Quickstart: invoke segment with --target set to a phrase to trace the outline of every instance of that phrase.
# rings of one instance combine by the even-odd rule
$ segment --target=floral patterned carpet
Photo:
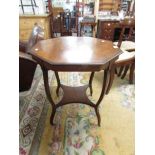
[[[20,97],[20,128],[19,132],[20,148],[20,155],[134,155],[134,85],[129,85],[127,79],[122,80],[116,77],[113,84],[112,88],[109,94],[105,96],[100,105],[101,127],[98,127],[97,122],[97,118],[94,109],[86,105],[80,104],[74,104],[66,105],[57,109],[54,121],[56,125],[52,127],[49,122],[51,111],[51,106],[46,98],[43,81],[41,76],[38,81],[39,81],[33,93],[28,94],[30,95]],[[62,83],[68,85],[73,86],[82,85],[88,83],[90,73],[78,73],[60,73],[60,78]],[[93,93],[94,91],[92,98],[89,94],[89,90],[88,88],[87,93],[91,100],[95,102],[98,98],[100,94],[103,76],[103,72],[99,72],[95,74],[93,82]],[[56,102],[59,100],[63,94],[61,90],[59,91],[60,97],[58,99],[55,93],[56,85],[55,75],[50,70],[49,75],[52,95]],[[40,77],[41,75],[37,76]]]

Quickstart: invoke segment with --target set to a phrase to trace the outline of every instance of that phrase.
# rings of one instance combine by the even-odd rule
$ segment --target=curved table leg
[[[101,122],[101,119],[98,106],[93,107],[95,108],[95,112],[97,117],[98,122],[98,126],[100,126]]]
[[[53,123],[54,120],[54,118],[56,111],[56,107],[54,105],[52,108],[52,112],[50,118],[50,124],[53,125],[54,125],[54,121]]]
[[[92,88],[92,82],[95,72],[91,72],[91,73],[89,81],[90,94],[92,96],[93,91]]]
[[[50,120],[51,125],[53,125],[54,116],[56,111],[56,107],[54,102],[51,96],[49,85],[48,75],[48,71],[45,67],[41,66],[43,74],[44,84],[47,97],[52,107],[52,112]]]
[[[107,88],[106,93],[107,94],[108,94],[112,86],[115,74],[116,67],[114,66],[116,65],[113,65],[110,72],[110,76]]]
[[[99,104],[100,104],[106,92],[107,86],[108,83],[110,70],[109,69],[105,69],[104,72],[104,77],[102,87],[101,93],[99,98],[97,102],[94,107],[95,109],[95,110],[97,117],[98,121],[98,125],[100,126],[101,120],[99,112],[99,108],[98,110],[99,106]]]
[[[54,72],[56,77],[57,83],[57,87],[56,92],[57,96],[59,96],[59,92],[60,84],[60,79],[57,71]]]
[[[104,70],[104,76],[103,80],[102,89],[100,96],[96,104],[93,104],[88,98],[84,92],[86,91],[87,85],[85,86],[81,86],[76,88],[68,87],[70,86],[65,86],[61,87],[64,89],[64,96],[60,102],[56,104],[54,102],[51,96],[49,85],[48,78],[48,70],[43,66],[41,66],[43,73],[44,83],[46,94],[48,99],[51,104],[52,108],[52,112],[51,114],[50,121],[51,125],[55,124],[53,122],[56,111],[56,107],[57,108],[66,104],[75,103],[81,103],[89,105],[93,107],[94,107],[98,121],[98,125],[100,126],[101,122],[101,120],[99,112],[99,105],[101,102],[105,94],[107,89],[107,85],[109,80],[109,76],[110,72],[109,67],[108,68]],[[68,97],[67,92],[71,92],[70,91],[74,94],[75,94],[74,98],[72,98]],[[92,72],[92,78],[93,77],[94,72]],[[91,77],[91,81],[92,79]],[[65,94],[66,92],[66,96]],[[80,94],[81,93],[83,94]]]

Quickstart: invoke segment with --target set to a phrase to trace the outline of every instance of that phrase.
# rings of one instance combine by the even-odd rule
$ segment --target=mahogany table
[[[89,37],[66,37],[62,37],[40,41],[32,48],[31,53],[32,57],[39,63],[42,69],[43,75],[46,94],[49,101],[52,107],[52,111],[50,119],[50,122],[53,126],[53,121],[55,113],[57,108],[64,105],[72,103],[82,103],[90,106],[94,108],[97,116],[98,122],[99,127],[101,120],[99,112],[99,105],[104,97],[109,80],[109,75],[112,69],[112,66],[122,52],[119,48],[113,46],[113,42]],[[89,86],[89,84],[82,86],[72,87],[66,86],[58,82],[59,86],[57,87],[61,87],[64,93],[62,98],[56,105],[54,102],[50,92],[48,80],[48,70],[52,70],[56,72],[60,71],[63,72],[93,72],[97,71],[104,70],[103,84],[100,96],[96,104],[90,101],[86,94],[86,90]]]

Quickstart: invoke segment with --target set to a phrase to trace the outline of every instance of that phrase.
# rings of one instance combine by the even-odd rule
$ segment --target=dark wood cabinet
[[[98,20],[97,29],[97,38],[108,40],[115,41],[113,40],[117,40],[117,36],[115,34],[119,33],[120,25],[120,21],[116,20]],[[113,29],[111,28],[112,26],[113,28]]]

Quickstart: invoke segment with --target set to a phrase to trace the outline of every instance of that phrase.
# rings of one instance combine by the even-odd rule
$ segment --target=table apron
[[[103,70],[109,66],[109,63],[102,65],[91,65],[93,66],[89,65],[73,65],[75,66],[69,65],[51,65],[45,63],[43,64],[45,68],[46,66],[46,69],[55,71],[64,72],[86,72],[99,71]]]
[[[91,72],[100,71],[106,69],[109,65],[114,63],[118,57],[118,56],[113,59],[112,59],[108,62],[105,64],[92,64],[94,65],[87,64],[83,64],[79,65],[75,64],[71,65],[71,64],[66,65],[62,64],[61,66],[61,64],[57,65],[55,64],[51,64],[40,59],[34,56],[33,57],[40,65],[45,67],[47,70],[51,70],[61,72]]]

